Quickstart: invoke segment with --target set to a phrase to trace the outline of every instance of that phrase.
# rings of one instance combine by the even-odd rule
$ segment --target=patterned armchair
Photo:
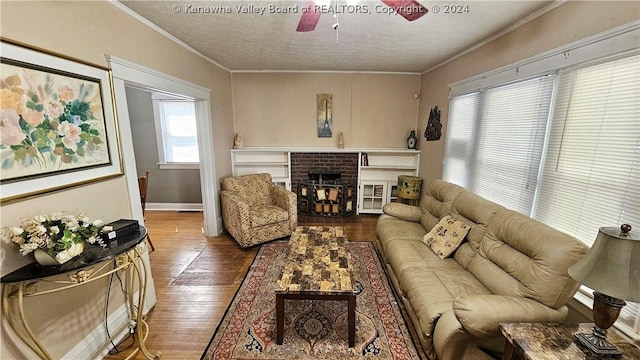
[[[274,185],[270,174],[265,173],[222,178],[221,202],[224,226],[241,247],[245,248],[290,235],[295,229],[297,225],[297,206],[296,194]]]

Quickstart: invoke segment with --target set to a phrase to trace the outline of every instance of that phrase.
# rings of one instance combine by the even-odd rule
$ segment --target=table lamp
[[[607,329],[612,326],[618,317],[621,310],[626,304],[624,300],[640,302],[640,232],[632,231],[631,225],[623,224],[620,229],[613,227],[601,227],[594,244],[584,257],[568,269],[569,274],[572,278],[594,290],[593,316],[595,325],[591,334],[585,333],[577,333],[573,335],[575,340],[586,347],[593,353],[597,355],[621,355],[616,347],[606,340]]]

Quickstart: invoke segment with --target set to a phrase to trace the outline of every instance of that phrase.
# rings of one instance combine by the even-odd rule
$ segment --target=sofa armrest
[[[456,298],[453,303],[453,310],[458,320],[468,332],[477,337],[485,337],[499,334],[499,327],[500,323],[523,323],[545,322],[556,323],[561,322],[566,318],[568,311],[568,307],[564,306],[557,310],[549,307],[535,300],[520,297],[496,295],[468,295]]]
[[[289,219],[289,225],[292,232],[297,225],[297,195],[293,192],[277,186],[273,186],[271,189],[271,197],[274,204],[279,207],[287,211]]]
[[[418,206],[414,206],[406,204],[395,202],[384,204],[383,208],[383,212],[388,215],[393,216],[402,220],[410,221],[415,222],[419,222],[421,217],[423,214],[421,210]]]
[[[223,190],[220,192],[221,198],[221,203],[224,225],[227,230],[241,245],[245,244],[249,245],[251,233],[251,228],[249,212],[249,204],[239,196],[230,191]]]

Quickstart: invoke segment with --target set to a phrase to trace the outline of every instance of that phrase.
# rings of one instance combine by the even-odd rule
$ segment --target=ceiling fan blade
[[[308,32],[314,30],[319,20],[321,13],[320,9],[315,6],[315,2],[312,0],[308,0],[306,5],[303,9],[301,17],[297,27],[295,31],[302,32]]]
[[[404,17],[407,21],[413,21],[421,17],[427,13],[428,9],[419,3],[415,0],[381,0],[383,3],[392,8],[400,15]]]

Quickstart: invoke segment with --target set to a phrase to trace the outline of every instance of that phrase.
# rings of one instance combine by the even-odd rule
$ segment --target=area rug
[[[285,328],[283,345],[276,345],[275,296],[275,284],[279,276],[280,266],[285,259],[288,242],[279,241],[262,245],[244,280],[214,334],[201,359],[236,359],[329,359],[334,360],[347,359],[388,359],[392,360],[419,359],[418,351],[410,335],[392,290],[385,275],[374,246],[369,242],[352,242],[348,244],[352,256],[351,260],[358,291],[356,310],[356,336],[354,348],[349,348],[347,342],[347,301],[289,300],[285,303]]]

